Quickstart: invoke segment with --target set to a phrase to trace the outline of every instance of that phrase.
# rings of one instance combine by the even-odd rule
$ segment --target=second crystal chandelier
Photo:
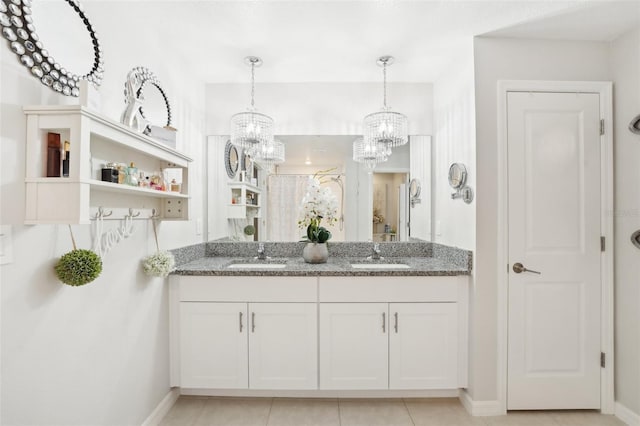
[[[362,163],[366,164],[369,170],[373,170],[378,163],[386,161],[392,152],[392,148],[406,144],[408,141],[408,120],[405,115],[391,110],[387,105],[386,80],[386,73],[387,67],[394,63],[394,58],[391,56],[383,56],[377,59],[377,64],[383,68],[383,108],[379,111],[365,116],[363,124],[363,138],[354,142],[353,149],[353,160]]]
[[[230,134],[231,143],[246,150],[253,159],[259,164],[261,164],[268,168],[272,165],[284,162],[284,143],[274,140],[273,119],[265,114],[256,112],[254,103],[255,91],[255,68],[262,66],[262,61],[259,57],[251,56],[245,57],[245,63],[251,67],[251,104],[247,111],[235,114],[231,117],[230,124],[231,129]]]

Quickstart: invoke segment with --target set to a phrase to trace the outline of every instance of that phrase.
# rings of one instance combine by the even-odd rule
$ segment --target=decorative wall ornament
[[[78,85],[80,80],[86,80],[97,86],[101,85],[104,69],[104,63],[101,48],[95,31],[90,21],[83,11],[78,0],[65,0],[81,18],[87,28],[93,45],[94,59],[92,68],[85,75],[77,75],[58,63],[45,47],[36,32],[31,9],[31,0],[1,0],[0,5],[0,25],[2,29],[2,34],[8,41],[11,49],[18,57],[20,62],[37,78],[46,86],[63,95],[78,97],[80,93]]]
[[[171,127],[171,108],[166,93],[157,77],[148,68],[139,66],[132,69],[128,72],[124,91],[126,107],[121,116],[120,122],[140,132],[147,134],[151,133],[151,127],[152,123],[146,118],[144,111],[144,89],[150,85],[155,86],[161,94],[164,100],[167,112],[167,127]]]
[[[467,170],[465,165],[461,163],[452,163],[449,169],[448,180],[450,185],[456,192],[451,194],[451,199],[462,199],[465,203],[469,204],[473,201],[474,193],[471,187],[466,184],[467,178]]]
[[[629,129],[632,133],[640,135],[640,114],[635,117],[632,120],[629,125]]]

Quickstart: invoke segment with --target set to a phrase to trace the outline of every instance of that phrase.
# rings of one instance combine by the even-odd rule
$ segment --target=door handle
[[[395,312],[394,315],[394,328],[396,335],[398,332],[398,312]]]
[[[382,314],[382,329],[383,333],[386,333],[386,314],[384,311]]]
[[[239,312],[239,332],[242,333],[243,329],[243,312]]]
[[[516,273],[528,272],[536,274],[541,274],[541,272],[528,269],[527,268],[523,266],[523,264],[518,262],[513,264],[513,271]]]
[[[251,316],[251,320],[252,324],[251,329],[252,333],[255,332],[255,312],[252,312]]]

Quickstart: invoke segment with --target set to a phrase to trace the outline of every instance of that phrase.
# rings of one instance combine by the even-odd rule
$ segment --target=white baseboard
[[[157,426],[162,420],[173,406],[180,395],[179,388],[172,388],[153,411],[144,421],[141,426]]]
[[[632,411],[625,406],[618,402],[615,402],[615,416],[625,423],[629,426],[640,426],[640,415]]]
[[[453,398],[458,397],[459,393],[458,389],[433,390],[259,390],[237,389],[204,389],[180,388],[180,395],[201,396],[251,397],[272,397],[295,398]]]
[[[498,400],[482,401],[474,401],[466,390],[460,390],[459,394],[459,398],[462,404],[471,416],[495,416],[506,415],[505,411],[501,409],[500,403]]]

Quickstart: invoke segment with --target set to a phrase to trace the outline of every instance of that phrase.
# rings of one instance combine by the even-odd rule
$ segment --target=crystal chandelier
[[[273,144],[274,139],[273,130],[273,119],[267,115],[257,112],[254,106],[255,84],[255,68],[262,66],[262,61],[259,57],[249,56],[244,59],[245,63],[251,67],[251,105],[246,112],[237,113],[231,117],[230,124],[230,142],[238,147],[250,150],[254,150],[260,145]]]
[[[285,161],[285,147],[283,142],[274,139],[273,141],[265,144],[261,144],[250,151],[251,157],[255,159],[256,163],[269,172],[274,165],[280,164]]]
[[[371,141],[367,142],[364,138],[359,138],[353,142],[353,160],[357,162],[365,164],[369,172],[371,173],[377,164],[383,162],[387,161],[388,157],[387,152],[387,146],[381,142]]]
[[[387,83],[386,73],[387,67],[394,63],[394,58],[391,56],[382,56],[377,60],[377,64],[383,68],[383,76],[384,82],[383,87],[384,93],[382,110],[365,116],[363,127],[363,134],[365,143],[373,146],[373,142],[385,144],[387,156],[391,155],[391,148],[403,145],[408,142],[408,120],[405,115],[391,110],[387,105],[386,87]]]

